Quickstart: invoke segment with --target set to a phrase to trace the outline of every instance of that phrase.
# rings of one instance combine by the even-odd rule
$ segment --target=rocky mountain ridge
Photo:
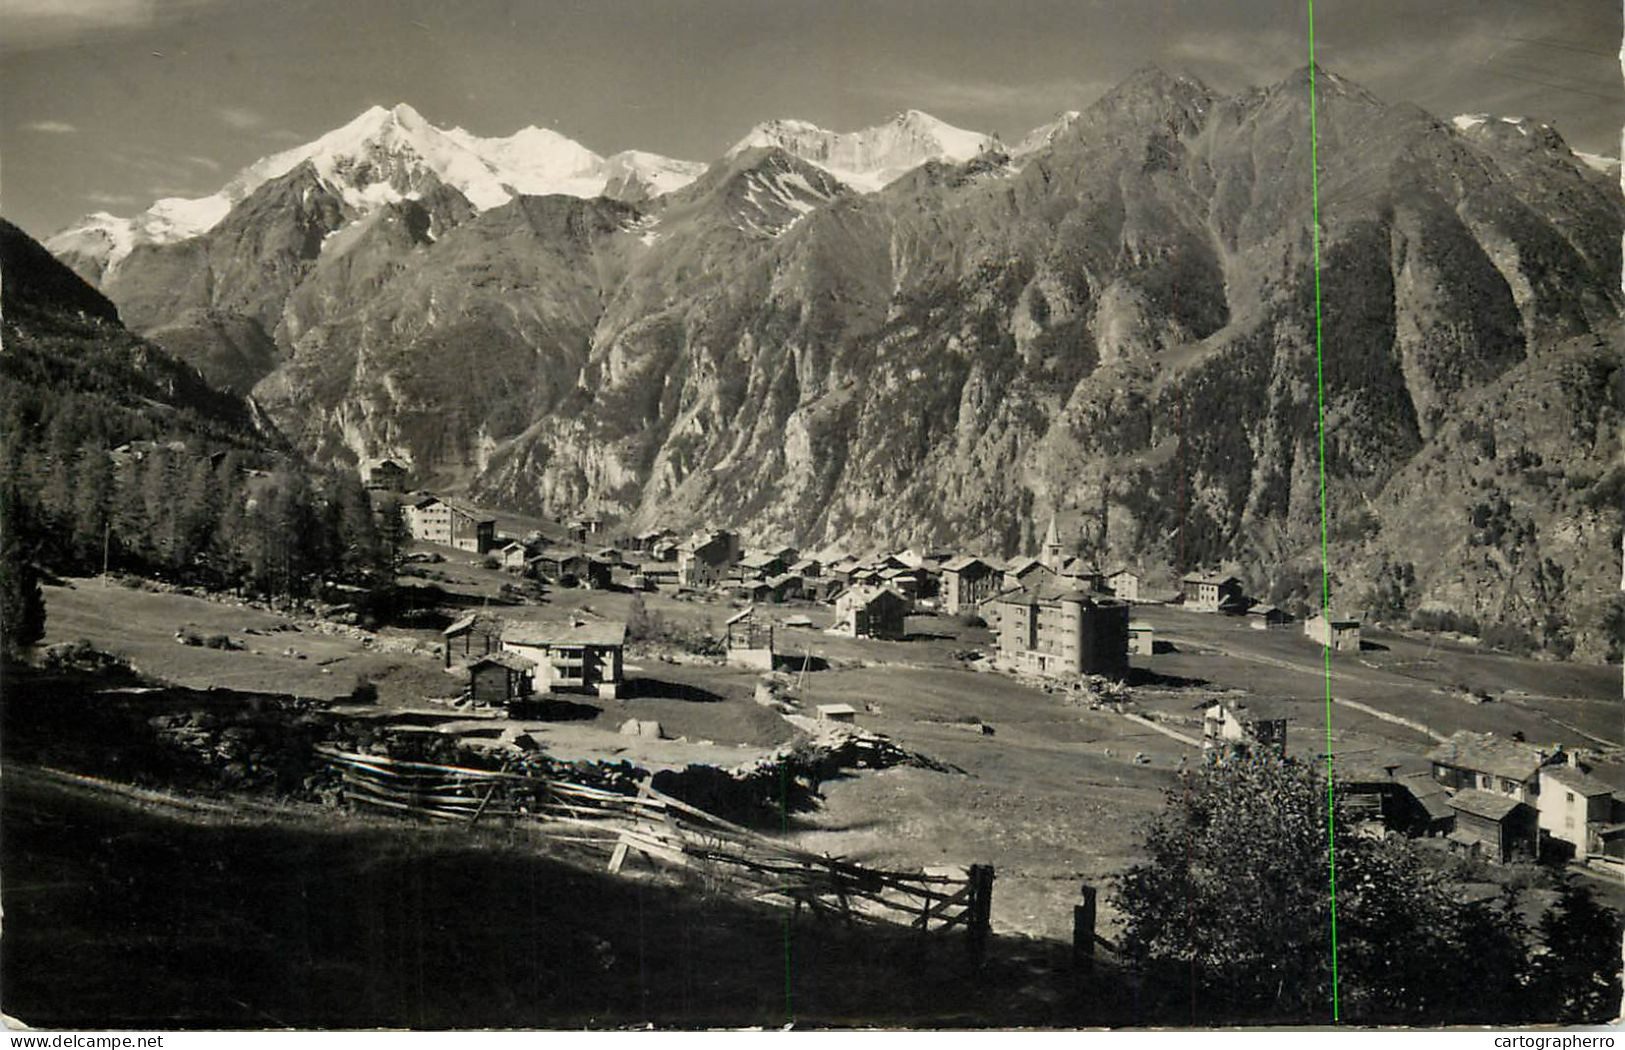
[[[135,248],[102,287],[132,324],[232,389],[251,390],[288,434],[321,460],[389,453],[411,459],[421,480],[505,505],[561,515],[589,508],[637,525],[726,523],[805,546],[946,543],[1001,555],[1031,549],[1033,524],[1055,510],[1080,550],[1108,563],[1240,570],[1259,593],[1318,597],[1319,479],[1308,72],[1229,96],[1191,79],[1148,69],[1013,152],[987,142],[965,156],[926,160],[865,193],[838,176],[839,164],[792,133],[747,141],[683,187],[627,200],[529,194],[486,208],[438,176],[362,214],[309,163],[264,182],[201,236]],[[1538,640],[1591,657],[1605,652],[1619,522],[1621,384],[1621,191],[1546,128],[1444,121],[1320,71],[1318,107],[1326,453],[1339,605],[1374,609],[1402,578],[1402,612],[1432,603],[1520,626]],[[1526,466],[1486,467],[1480,438],[1460,425],[1492,405],[1498,450]]]

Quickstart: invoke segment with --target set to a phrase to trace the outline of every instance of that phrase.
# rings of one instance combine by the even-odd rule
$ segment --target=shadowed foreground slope
[[[487,1027],[752,1026],[874,1024],[900,1026],[1065,1025],[1087,1022],[1066,989],[1059,945],[997,939],[981,976],[968,974],[959,937],[919,942],[906,931],[845,931],[806,918],[790,925],[788,911],[640,877],[616,878],[539,853],[522,835],[319,817],[225,816],[164,810],[10,768],[0,798],[6,927],[0,955],[5,1013],[37,1027]],[[1098,1001],[1124,1003],[1126,996],[1097,994]]]

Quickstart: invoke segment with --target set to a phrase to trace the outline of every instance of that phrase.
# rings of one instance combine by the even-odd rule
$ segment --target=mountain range
[[[538,128],[495,140],[433,127],[406,106],[372,110],[319,140],[258,162],[201,202],[161,202],[134,220],[92,217],[46,245],[111,298],[128,326],[266,411],[282,433],[322,462],[390,453],[411,460],[420,481],[521,510],[611,513],[634,525],[728,523],[798,545],[951,544],[1002,555],[1032,548],[1034,524],[1056,512],[1080,550],[1112,563],[1231,568],[1264,594],[1319,596],[1317,386],[1324,381],[1330,538],[1342,607],[1446,607],[1591,657],[1608,649],[1621,494],[1621,241],[1625,210],[1618,184],[1537,121],[1435,117],[1323,71],[1317,75],[1322,368],[1317,369],[1309,71],[1232,95],[1153,69],[1009,146],[913,111],[862,132],[835,133],[789,119],[761,124],[708,166],[637,153],[603,157]]]

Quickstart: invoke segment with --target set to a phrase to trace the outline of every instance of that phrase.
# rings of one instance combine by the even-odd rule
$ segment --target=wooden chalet
[[[830,631],[854,637],[880,639],[902,639],[906,634],[906,618],[912,607],[905,597],[891,588],[868,585],[856,585],[836,599],[836,618]]]
[[[1473,789],[1455,792],[1448,803],[1455,815],[1455,826],[1448,836],[1451,841],[1497,862],[1504,863],[1516,857],[1535,858],[1538,846],[1537,812],[1527,803],[1506,795]]]
[[[485,612],[471,612],[452,623],[442,631],[444,666],[449,669],[454,662],[463,663],[497,651],[501,648],[502,620]]]
[[[1001,573],[994,565],[975,556],[959,556],[943,564],[941,585],[944,611],[951,615],[972,612],[998,592]]]

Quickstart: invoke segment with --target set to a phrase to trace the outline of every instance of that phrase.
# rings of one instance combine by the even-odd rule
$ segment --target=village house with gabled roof
[[[527,570],[535,578],[564,586],[572,585],[600,589],[608,587],[612,578],[612,571],[609,565],[580,551],[558,548],[545,548],[526,560]]]
[[[1000,586],[1000,591],[1008,591],[1017,589],[1036,590],[1043,587],[1054,587],[1058,581],[1056,573],[1039,558],[1031,557],[1018,557],[1011,560],[1003,571]]]
[[[899,640],[906,636],[906,618],[912,607],[905,597],[889,587],[865,585],[858,585],[844,592],[837,598],[835,620],[829,631],[851,637]]]
[[[1091,563],[1082,558],[1072,557],[1063,560],[1056,575],[1061,583],[1079,589],[1104,593],[1104,575]]]
[[[583,515],[569,521],[565,526],[567,535],[573,543],[586,544],[594,540],[605,532],[605,521],[597,515]]]
[[[1244,612],[1246,601],[1240,580],[1233,576],[1218,577],[1217,576],[1186,576],[1181,582],[1185,608],[1192,611],[1205,612]]]
[[[664,542],[670,542],[674,548],[678,533],[669,528],[663,527],[657,529],[647,530],[633,537],[628,545],[635,551],[641,553],[653,553],[656,546]]]
[[[1220,759],[1239,753],[1255,753],[1266,752],[1285,757],[1287,746],[1287,727],[1290,711],[1289,705],[1262,698],[1239,699],[1213,698],[1198,705],[1203,712],[1203,749],[1205,757]]]
[[[1613,821],[1614,792],[1612,787],[1572,763],[1552,763],[1542,768],[1540,775],[1540,791],[1536,807],[1543,855],[1554,852],[1564,857],[1585,857],[1588,853],[1603,852],[1597,842],[1599,829]]]
[[[744,580],[753,577],[767,578],[779,575],[787,571],[789,565],[781,555],[768,551],[754,551],[746,554],[740,559],[735,567],[737,577]]]
[[[719,586],[726,578],[731,567],[740,560],[740,549],[737,535],[726,530],[714,530],[697,534],[679,546],[677,551],[678,577],[681,586],[696,589],[707,589]]]
[[[1428,753],[1434,779],[1451,791],[1478,790],[1499,794],[1533,804],[1539,793],[1539,778],[1542,768],[1555,757],[1532,745],[1491,734],[1463,730],[1455,733]]]
[[[842,578],[830,574],[817,577],[803,579],[803,597],[813,601],[832,602],[847,589]]]
[[[803,595],[803,579],[798,574],[786,572],[766,580],[771,601],[781,603],[800,599]]]
[[[1105,589],[1113,596],[1126,601],[1134,602],[1139,601],[1139,587],[1142,576],[1127,568],[1121,568],[1109,572],[1104,579]]]
[[[511,621],[504,625],[501,635],[502,650],[529,659],[537,668],[535,686],[539,692],[583,692],[595,694],[604,699],[616,699],[623,680],[624,652],[626,625],[620,622],[565,623],[537,621]]]
[[[1054,678],[1092,674],[1122,679],[1128,675],[1128,635],[1129,605],[1116,599],[1098,598],[1075,589],[1016,589],[1005,592],[991,600],[995,618],[996,667]]]
[[[1448,804],[1450,793],[1425,770],[1398,775],[1398,771],[1405,763],[1385,754],[1370,758],[1356,753],[1349,755],[1339,754],[1334,771],[1350,819],[1378,821],[1385,830],[1410,837],[1435,837],[1447,834],[1454,827],[1455,813]]]
[[[430,495],[412,502],[406,509],[408,529],[414,539],[448,546],[484,555],[494,544],[496,518],[461,500]]]
[[[888,568],[879,573],[882,584],[899,592],[911,603],[918,602],[924,595],[925,588],[920,570],[909,568]]]
[[[395,492],[402,492],[406,489],[409,469],[404,463],[393,458],[384,457],[365,460],[362,465],[361,474],[364,487],[371,490]]]
[[[993,597],[999,588],[1000,572],[993,564],[975,556],[959,556],[943,564],[942,577],[943,609],[951,615],[973,612],[984,602]]]
[[[863,567],[859,559],[851,555],[841,555],[834,558],[825,558],[825,574],[847,584],[851,584],[853,575]]]
[[[1448,804],[1455,814],[1454,828],[1448,836],[1451,841],[1499,863],[1505,863],[1518,856],[1535,858],[1537,847],[1537,812],[1525,801],[1502,794],[1474,789],[1463,789],[1450,797]]]
[[[494,553],[503,567],[513,569],[522,569],[525,565],[529,553],[524,544],[516,540],[510,540],[509,542],[495,549]]]
[[[800,576],[804,579],[819,578],[822,574],[822,565],[816,558],[802,557],[789,565],[787,571]]]
[[[1261,629],[1272,629],[1288,626],[1294,621],[1291,614],[1272,604],[1259,604],[1248,609],[1246,614],[1251,626]]]

